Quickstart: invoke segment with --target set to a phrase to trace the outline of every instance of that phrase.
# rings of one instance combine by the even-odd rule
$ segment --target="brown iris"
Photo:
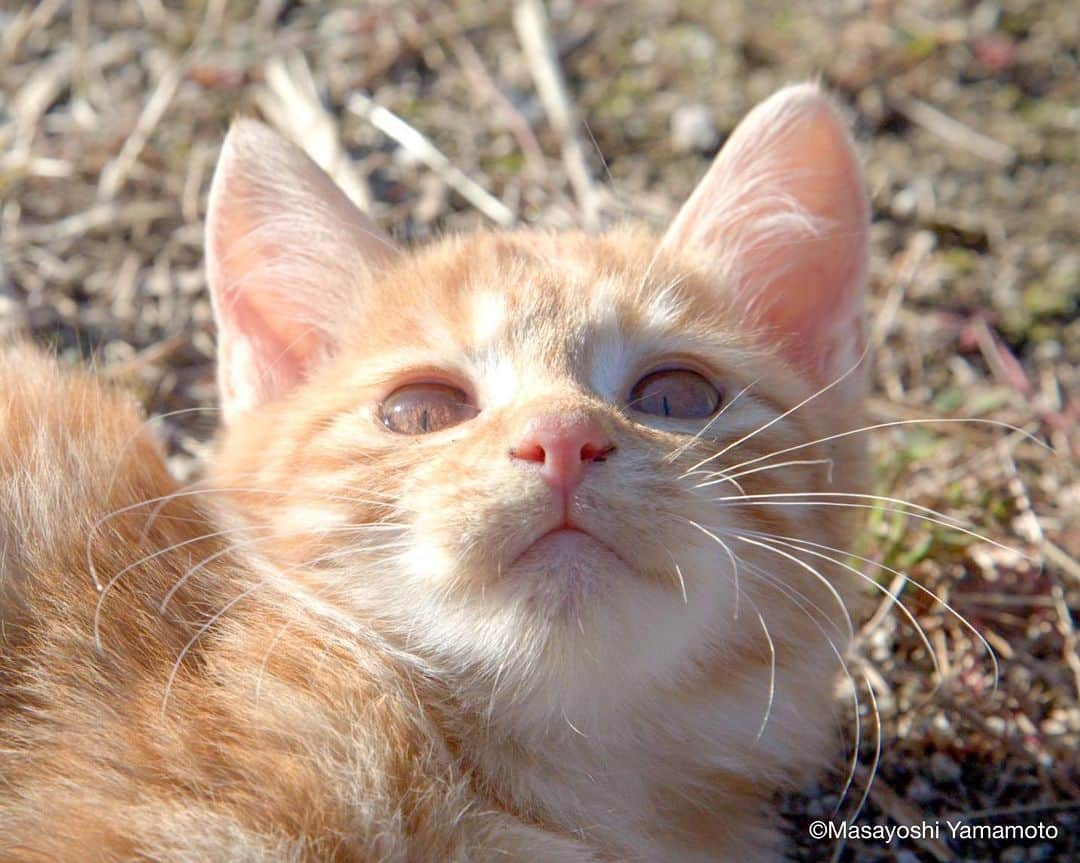
[[[672,369],[653,372],[643,377],[632,389],[628,406],[638,412],[651,415],[684,419],[701,418],[713,415],[720,405],[721,397],[716,387],[699,373],[685,369]]]
[[[458,424],[474,417],[479,411],[462,389],[443,383],[416,383],[402,386],[389,395],[380,407],[381,418],[386,427],[399,434],[418,435],[438,431]]]

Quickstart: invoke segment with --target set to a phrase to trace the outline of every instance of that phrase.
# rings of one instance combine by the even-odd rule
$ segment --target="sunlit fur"
[[[204,486],[179,495],[135,417],[86,378],[65,376],[21,351],[0,364],[0,537],[5,543],[0,670],[0,859],[99,859],[661,861],[764,860],[776,854],[768,798],[836,752],[833,685],[847,638],[853,574],[759,541],[766,534],[849,548],[854,521],[848,508],[764,505],[755,495],[804,491],[859,492],[864,468],[860,435],[813,443],[857,426],[861,371],[837,365],[817,379],[827,344],[805,365],[762,316],[726,252],[703,264],[706,251],[626,227],[599,237],[531,231],[449,238],[412,254],[388,256],[359,277],[356,295],[321,310],[316,356],[294,383],[246,387],[242,370],[224,386],[242,391]],[[558,523],[551,494],[533,464],[509,456],[527,420],[546,413],[587,415],[601,425],[616,451],[589,467],[570,512],[588,535],[540,539]],[[428,435],[397,436],[379,421],[379,401],[405,382],[434,376],[467,390],[480,410],[475,419]],[[671,364],[689,365],[719,383],[723,413],[710,420],[677,420],[636,413],[626,401],[642,375]],[[839,310],[860,343],[862,265],[852,265],[856,281]],[[273,378],[273,344],[264,359],[244,362]],[[244,329],[217,297],[225,331]],[[795,445],[795,453],[738,466]]]

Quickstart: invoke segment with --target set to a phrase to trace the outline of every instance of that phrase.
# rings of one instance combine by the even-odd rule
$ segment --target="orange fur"
[[[854,525],[850,513],[760,494],[860,491],[864,464],[858,436],[814,443],[855,426],[862,382],[845,367],[860,339],[862,260],[826,274],[819,251],[800,281],[797,258],[777,270],[775,245],[793,223],[800,243],[830,241],[838,217],[848,254],[865,255],[865,206],[846,140],[825,100],[809,88],[795,88],[751,122],[743,139],[779,125],[785,169],[798,123],[811,123],[815,155],[841,180],[841,209],[831,212],[819,186],[799,200],[800,170],[787,171],[778,207],[808,206],[787,220],[764,213],[770,271],[782,272],[783,290],[822,290],[791,305],[814,317],[802,342],[774,284],[751,260],[762,240],[748,224],[738,229],[740,255],[714,247],[734,230],[700,222],[734,217],[723,207],[735,179],[721,161],[664,239],[626,227],[599,237],[529,231],[450,238],[408,256],[392,252],[296,152],[249,125],[233,134],[213,191],[209,263],[222,336],[222,389],[229,421],[204,487],[178,488],[124,397],[16,346],[0,356],[0,860],[401,860],[685,861],[766,859],[776,852],[768,796],[816,767],[832,744],[832,690],[853,578],[840,567],[804,556],[805,566],[754,539],[768,533],[846,548]],[[533,466],[510,456],[526,422],[539,414],[590,418],[614,445],[612,457],[591,466],[570,505],[588,536],[563,553],[539,540],[551,527],[551,495]],[[435,374],[461,384],[480,411],[473,420],[425,435],[396,436],[378,421],[379,404],[401,383]],[[710,422],[638,415],[625,406],[631,384],[664,363],[689,367],[722,384],[724,412]],[[326,209],[297,211],[293,241],[267,195],[274,170]],[[312,269],[282,304],[299,260]],[[368,239],[331,254],[349,230]],[[251,162],[261,149],[272,149],[269,173]],[[321,279],[338,280],[320,301]],[[307,245],[290,261],[290,242]]]

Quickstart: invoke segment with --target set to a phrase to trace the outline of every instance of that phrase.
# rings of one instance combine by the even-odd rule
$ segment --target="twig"
[[[983,630],[983,634],[987,641],[1002,660],[1012,661],[1017,654],[1008,640],[996,632],[993,628],[985,627]],[[963,597],[966,601],[968,594],[964,593],[957,596],[958,603]]]
[[[896,604],[900,602],[900,593],[910,579],[905,573],[898,572],[893,578],[887,589],[887,593],[880,602],[875,612],[859,631],[854,640],[854,644],[863,644],[891,612]]]
[[[893,97],[891,100],[896,109],[911,122],[936,135],[947,142],[970,153],[1004,167],[1011,165],[1017,159],[1017,154],[1012,148],[981,133],[942,112],[929,104],[918,99],[905,97]]]
[[[955,605],[974,605],[1009,608],[1028,609],[1040,607],[1054,607],[1055,602],[1053,598],[1045,595],[1016,595],[1001,593],[970,591],[957,592]]]
[[[0,63],[7,64],[15,61],[19,49],[25,44],[27,35],[37,29],[45,30],[62,7],[66,5],[66,0],[46,0],[34,6],[26,5],[6,21],[3,30],[0,30]]]
[[[15,147],[28,147],[39,130],[41,118],[71,82],[75,70],[76,52],[72,45],[66,45],[52,53],[48,60],[40,64],[30,78],[22,84],[12,101],[10,111],[15,120]],[[96,46],[90,53],[89,61],[93,67],[100,70],[128,60],[142,46],[127,33],[121,33]]]
[[[172,335],[163,340],[151,344],[147,347],[124,360],[110,364],[103,369],[103,376],[108,379],[116,380],[125,378],[135,374],[145,367],[162,363],[190,342],[190,333],[180,332]]]
[[[528,121],[494,81],[474,46],[466,38],[462,37],[451,42],[450,46],[470,81],[501,114],[505,125],[514,137],[525,159],[526,171],[533,179],[544,177],[547,173],[543,151]]]
[[[20,149],[0,155],[0,173],[6,174],[8,178],[26,176],[60,179],[71,177],[76,172],[71,162],[60,159],[41,156],[32,156],[28,150]]]
[[[347,107],[349,111],[365,119],[437,173],[446,183],[486,216],[501,226],[508,226],[514,223],[515,217],[513,212],[455,166],[450,161],[429,139],[394,113],[374,102],[364,94],[357,93],[350,98]]]
[[[1041,544],[1040,549],[1049,560],[1062,569],[1062,571],[1080,583],[1080,562],[1067,554],[1050,541],[1046,540]]]
[[[921,809],[908,800],[903,798],[880,776],[868,776],[865,769],[859,768],[860,779],[868,781],[872,779],[873,783],[870,787],[870,798],[887,816],[897,824],[913,828],[929,820]],[[956,855],[940,840],[931,835],[925,836],[912,831],[912,841],[939,861],[947,863],[956,859]]]
[[[203,144],[194,147],[189,158],[181,196],[181,211],[186,224],[195,224],[199,223],[201,197],[203,193],[202,184],[208,168],[212,167],[215,151]]]
[[[930,253],[934,250],[936,243],[936,236],[928,231],[923,230],[914,233],[899,261],[892,278],[890,290],[880,308],[875,315],[871,328],[870,341],[876,351],[884,345],[888,336],[891,332],[899,310],[909,288],[913,285]]]
[[[353,166],[342,146],[336,120],[323,105],[311,70],[304,56],[297,51],[285,57],[274,57],[265,64],[267,87],[257,91],[255,98],[260,109],[267,119],[284,134],[298,143],[318,165],[329,174],[358,208],[369,213],[371,208],[371,196],[366,182]]]
[[[131,134],[126,139],[119,153],[101,172],[97,195],[98,202],[108,202],[113,200],[155,129],[168,109],[183,79],[183,64],[175,61],[166,68],[152,94],[146,103]]]
[[[985,318],[979,317],[973,321],[973,333],[981,353],[994,377],[1002,384],[1026,396],[1030,395],[1032,386],[1021,364],[1002,342],[991,330]]]
[[[962,816],[965,821],[977,819],[999,818],[1003,816],[1014,816],[1045,812],[1080,810],[1080,799],[1065,799],[1066,800],[1040,802],[1031,804],[1021,804],[1003,807],[946,813],[946,817],[957,816]]]
[[[1080,654],[1076,632],[1060,578],[1053,572],[1051,578],[1051,595],[1058,618],[1058,629],[1062,639],[1062,660],[1072,673],[1074,685],[1078,697],[1080,697]],[[1013,496],[1019,514],[1013,524],[1022,522],[1024,538],[1038,547],[1046,545],[1046,538],[1034,510],[1028,491],[1021,478],[1012,455],[1006,448],[1001,448],[1001,457],[1009,478],[1008,487]]]
[[[560,137],[563,162],[580,210],[583,224],[587,230],[595,230],[599,225],[599,203],[586,160],[583,146],[577,132],[578,121],[568,95],[566,86],[550,36],[546,13],[541,0],[515,0],[513,11],[513,21],[540,98],[553,128]]]
[[[71,240],[93,231],[122,226],[133,226],[175,215],[177,208],[174,203],[158,201],[137,201],[122,205],[112,203],[99,205],[48,224],[33,225],[13,231],[13,236],[4,240],[13,244],[49,243]]]

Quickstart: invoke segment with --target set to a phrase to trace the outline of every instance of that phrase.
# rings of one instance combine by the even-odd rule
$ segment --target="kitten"
[[[859,492],[865,459],[853,429],[864,393],[863,313],[868,207],[850,139],[827,98],[806,84],[776,93],[741,124],[662,238],[624,227],[596,237],[529,230],[448,238],[410,254],[397,249],[303,153],[250,120],[233,125],[211,186],[207,265],[218,328],[220,394],[226,424],[205,484],[179,489],[125,397],[17,347],[0,361],[0,860],[693,861],[776,859],[769,796],[823,763],[835,746],[832,683],[849,630],[854,577],[815,548],[847,548],[854,527],[847,508],[819,506],[799,495]]]

